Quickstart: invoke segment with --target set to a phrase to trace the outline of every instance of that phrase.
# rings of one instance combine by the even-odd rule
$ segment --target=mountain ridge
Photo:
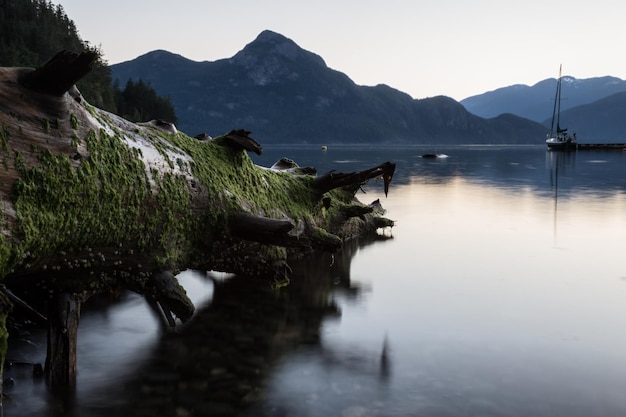
[[[469,97],[459,101],[467,110],[479,116],[487,118],[494,117],[504,112],[514,113],[531,120],[542,122],[552,114],[557,78],[548,78],[530,86],[522,84],[516,84]],[[589,104],[616,93],[626,91],[626,81],[612,76],[607,76],[578,79],[572,76],[567,75],[562,77],[562,96],[561,107],[562,111],[585,104]]]
[[[328,67],[322,57],[299,47],[294,41],[280,34],[265,30],[232,57],[213,61],[193,61],[174,53],[161,50],[151,51],[133,60],[111,66],[113,78],[122,84],[130,78],[150,83],[160,95],[169,96],[176,109],[180,129],[192,135],[204,132],[214,136],[236,128],[245,128],[263,143],[370,143],[427,144],[514,144],[541,143],[547,129],[539,122],[515,115],[501,115],[491,118],[480,117],[470,112],[460,103],[446,96],[415,99],[408,94],[384,84],[373,86],[359,86],[345,74]]]

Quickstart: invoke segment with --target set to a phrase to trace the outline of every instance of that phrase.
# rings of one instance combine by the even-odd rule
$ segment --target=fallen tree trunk
[[[199,140],[177,131],[173,125],[160,121],[137,125],[85,103],[72,83],[87,72],[94,57],[87,53],[79,55],[63,52],[40,69],[0,67],[0,207],[4,219],[0,223],[0,278],[8,284],[35,276],[39,286],[73,300],[83,300],[96,293],[115,288],[128,288],[144,294],[158,306],[171,326],[174,322],[173,314],[184,322],[193,314],[193,306],[173,275],[186,268],[201,268],[271,277],[288,271],[288,257],[317,249],[335,251],[345,239],[394,223],[382,217],[382,209],[373,210],[354,199],[355,192],[369,179],[383,177],[386,194],[396,165],[388,163],[356,173],[332,173],[317,178],[310,170],[283,172],[255,166],[245,151],[262,152],[261,146],[243,128],[212,140]],[[59,344],[46,368],[52,370],[64,354],[64,362],[72,363],[72,338]],[[73,382],[72,370],[48,380]],[[50,325],[59,327],[57,318],[49,317]],[[58,335],[53,331],[48,343],[55,343]],[[75,307],[77,325],[80,302]]]

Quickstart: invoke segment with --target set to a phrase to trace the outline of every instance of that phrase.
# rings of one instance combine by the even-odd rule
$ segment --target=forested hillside
[[[168,98],[158,96],[150,85],[139,81],[132,83],[130,91],[122,90],[112,84],[111,70],[103,59],[100,49],[81,39],[74,23],[65,13],[63,7],[44,0],[1,0],[0,5],[0,67],[40,67],[58,52],[64,50],[79,52],[86,50],[95,51],[99,57],[91,73],[78,83],[78,88],[89,103],[110,112],[119,113],[117,109],[123,109],[128,112],[120,114],[134,121],[143,121],[155,118],[176,122],[176,116],[172,105]],[[132,119],[135,115],[144,119]]]

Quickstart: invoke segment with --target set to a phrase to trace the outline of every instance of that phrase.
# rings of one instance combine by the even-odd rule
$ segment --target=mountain
[[[581,143],[626,143],[626,92],[619,92],[591,103],[578,106],[561,113],[561,126],[566,127],[573,133],[576,132],[578,139]],[[544,121],[544,124],[549,125],[551,118]]]
[[[428,144],[485,143],[528,143],[545,136],[545,128],[538,123],[514,115],[505,115],[487,120],[470,113],[458,102],[443,96],[417,100],[402,92],[385,85],[378,85],[373,87],[356,85],[347,75],[329,68],[321,57],[300,47],[290,39],[271,31],[263,31],[259,36],[231,58],[214,61],[196,62],[166,51],[153,51],[130,61],[111,66],[113,78],[123,86],[129,79],[148,81],[158,94],[170,98],[176,110],[179,129],[191,135],[206,133],[215,136],[239,127],[252,131],[252,136],[264,144],[281,143],[383,143]]]
[[[460,102],[468,111],[478,116],[488,118],[495,117],[503,113],[512,113],[528,119],[541,122],[552,117],[557,79],[551,78],[542,81],[532,86],[518,84],[466,98]],[[561,107],[562,111],[582,105],[591,103],[617,93],[626,91],[626,81],[611,76],[583,79],[579,79],[569,76],[564,76],[562,80],[562,96]]]

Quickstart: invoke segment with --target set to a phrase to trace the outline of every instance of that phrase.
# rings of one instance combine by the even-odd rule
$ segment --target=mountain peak
[[[259,34],[255,40],[247,45],[228,61],[232,64],[243,67],[248,73],[248,77],[257,85],[265,85],[287,79],[293,80],[300,77],[300,72],[303,68],[318,67],[326,67],[325,63],[321,57],[303,49],[290,39],[282,35],[269,30],[265,30]]]
[[[294,42],[286,37],[278,33],[274,32],[270,30],[263,30],[257,37],[254,42],[270,42],[274,43],[283,42]]]
[[[187,63],[195,62],[178,54],[170,52],[166,50],[158,49],[159,50],[154,50],[141,55],[133,60],[134,61],[145,63],[148,65],[156,65],[164,67],[170,67],[178,65],[183,65]]]

